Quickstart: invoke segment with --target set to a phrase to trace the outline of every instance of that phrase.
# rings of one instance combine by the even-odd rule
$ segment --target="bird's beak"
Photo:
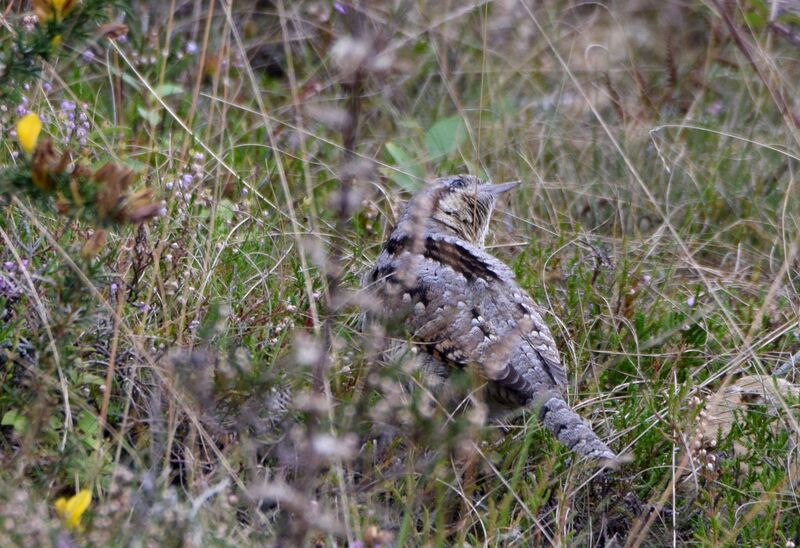
[[[491,183],[482,184],[480,188],[481,191],[486,192],[496,197],[515,188],[519,185],[520,181],[511,181],[507,182],[495,184]]]

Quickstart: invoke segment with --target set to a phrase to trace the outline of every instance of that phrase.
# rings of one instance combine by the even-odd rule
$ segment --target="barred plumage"
[[[486,379],[485,400],[494,415],[529,406],[540,408],[540,421],[573,451],[591,458],[612,459],[614,454],[563,400],[567,381],[553,337],[531,298],[518,284],[511,269],[483,249],[491,213],[498,195],[515,187],[515,182],[495,186],[468,175],[439,177],[408,202],[369,275],[364,280],[365,289],[381,303],[381,308],[368,314],[371,321],[398,324],[417,346],[428,354],[429,369],[442,377],[452,369],[475,365]]]

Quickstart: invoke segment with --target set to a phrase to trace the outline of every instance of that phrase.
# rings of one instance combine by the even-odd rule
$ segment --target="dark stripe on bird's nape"
[[[479,257],[475,255],[469,250],[453,243],[428,237],[425,242],[425,257],[436,261],[442,264],[450,267],[455,271],[461,274],[470,281],[476,278],[480,278],[486,280],[500,280],[498,274],[494,272],[490,266]]]
[[[462,274],[468,281],[478,278],[489,280],[500,280],[498,274],[494,272],[488,264],[465,248],[444,240],[440,240],[427,236],[424,241],[423,256],[427,258],[448,266],[458,273]],[[408,235],[395,238],[389,238],[384,249],[388,254],[393,256],[407,249],[413,239]]]

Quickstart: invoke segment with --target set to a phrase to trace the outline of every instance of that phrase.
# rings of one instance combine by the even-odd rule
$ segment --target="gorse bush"
[[[30,84],[41,74],[42,63],[48,61],[64,46],[84,43],[95,34],[99,38],[106,36],[118,36],[126,30],[124,25],[115,25],[106,22],[108,15],[114,11],[124,6],[122,2],[110,0],[37,0],[31,2],[32,13],[25,13],[14,19],[15,26],[7,27],[8,35],[4,39],[3,60],[0,66],[0,96],[6,101],[17,101],[22,99],[25,104],[23,91],[30,88]]]
[[[0,37],[0,266],[0,545],[457,545],[630,544],[794,545],[800,536],[796,497],[798,420],[798,187],[798,15],[790,3],[740,2],[621,3],[497,2],[468,5],[444,2],[212,1],[141,2],[38,0],[5,6]],[[622,459],[615,469],[599,470],[565,450],[538,422],[535,409],[497,423],[488,419],[478,394],[484,381],[469,368],[453,376],[448,395],[434,389],[417,365],[416,348],[387,353],[382,325],[363,331],[362,314],[375,305],[358,290],[407,198],[434,176],[467,172],[492,181],[521,180],[520,188],[498,206],[487,242],[488,250],[512,267],[521,286],[540,304],[568,372],[570,402]]]

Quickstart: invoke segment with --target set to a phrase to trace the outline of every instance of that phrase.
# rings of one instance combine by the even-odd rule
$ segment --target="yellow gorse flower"
[[[42,128],[42,123],[39,117],[36,113],[29,113],[18,120],[16,125],[17,137],[22,148],[28,153],[32,153],[36,146],[37,140]]]
[[[83,514],[88,508],[91,502],[92,495],[90,490],[84,489],[68,499],[62,497],[55,501],[55,509],[59,516],[70,529],[80,529],[80,521]]]
[[[37,17],[42,21],[48,21],[53,20],[59,23],[77,4],[79,0],[33,0],[32,3]]]

